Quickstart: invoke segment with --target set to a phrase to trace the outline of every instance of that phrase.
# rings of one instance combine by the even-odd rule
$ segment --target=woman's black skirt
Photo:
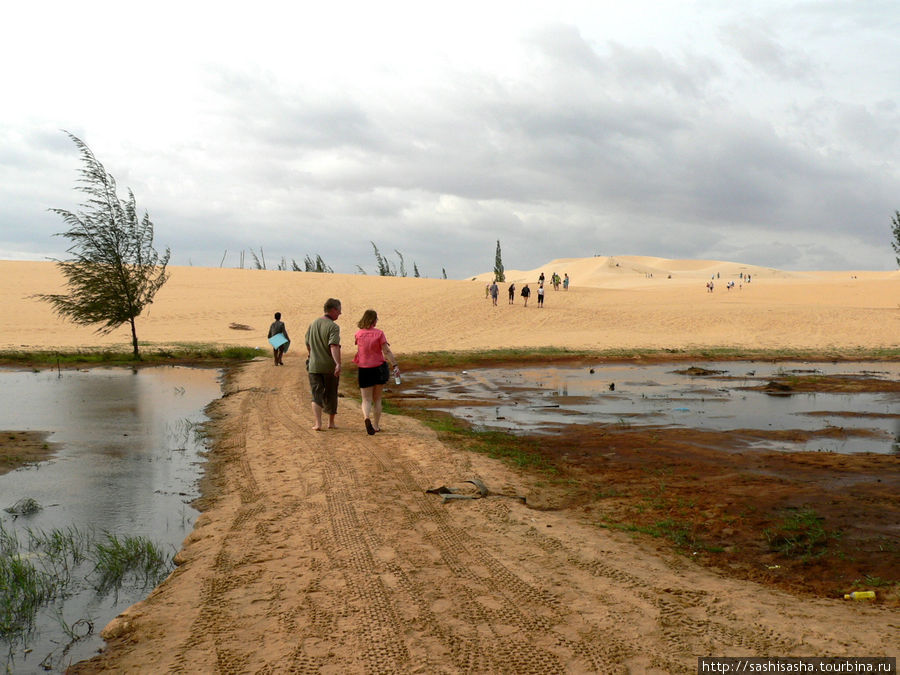
[[[371,387],[377,385],[383,385],[389,380],[389,369],[386,361],[379,366],[367,368],[361,367],[358,370],[358,376],[359,386],[361,389]]]

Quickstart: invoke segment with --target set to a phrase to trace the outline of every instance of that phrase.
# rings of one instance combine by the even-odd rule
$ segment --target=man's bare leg
[[[322,418],[323,408],[319,405],[314,402],[312,404],[312,408],[315,421],[315,424],[312,428],[313,430],[320,431],[322,430]]]

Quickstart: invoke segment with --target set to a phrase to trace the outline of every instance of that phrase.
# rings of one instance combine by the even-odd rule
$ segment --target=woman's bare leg
[[[364,419],[371,419],[373,406],[373,387],[361,388],[361,408]]]
[[[372,388],[373,392],[372,397],[373,421],[373,425],[376,431],[380,431],[380,420],[382,412],[382,397],[383,385],[376,385]]]

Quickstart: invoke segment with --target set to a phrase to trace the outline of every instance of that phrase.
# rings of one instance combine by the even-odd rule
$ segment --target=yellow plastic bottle
[[[869,600],[875,598],[875,592],[871,591],[856,591],[844,595],[845,600]]]

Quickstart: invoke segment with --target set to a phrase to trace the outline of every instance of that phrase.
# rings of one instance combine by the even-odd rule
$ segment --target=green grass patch
[[[594,499],[602,499],[622,497],[627,496],[626,492],[616,487],[609,488],[601,487],[603,488],[598,488],[594,494]]]
[[[172,569],[172,560],[153,542],[141,536],[119,536],[106,533],[99,540],[93,532],[71,526],[63,530],[41,531],[26,530],[22,532],[8,531],[0,521],[0,640],[11,642],[27,639],[39,611],[80,591],[92,589],[100,596],[128,585],[139,588],[148,588],[161,582]]]
[[[124,351],[100,349],[90,349],[67,351],[22,351],[12,350],[0,351],[0,365],[28,366],[34,368],[80,367],[110,365],[139,365],[143,366],[188,364],[205,365],[217,365],[251,360],[261,356],[267,356],[268,352],[258,348],[234,346],[225,347],[213,345],[195,344],[182,344],[171,347],[161,348],[147,348],[141,352],[140,358],[136,359],[131,351]]]
[[[4,508],[5,511],[14,515],[30,515],[39,511],[43,508],[37,501],[32,498],[22,498],[12,505],[12,506]]]
[[[866,575],[860,580],[856,580],[855,583],[861,583],[867,587],[887,587],[899,583],[896,581],[889,580],[876,576],[870,575]]]
[[[535,442],[517,437],[505,432],[475,430],[456,418],[439,416],[435,418],[427,418],[423,420],[427,426],[438,432],[444,442],[448,441],[467,450],[480,453],[523,469],[532,469],[545,474],[559,475],[560,469],[555,466],[539,451]]]
[[[121,537],[108,533],[104,542],[96,543],[94,557],[95,564],[94,572],[99,578],[98,591],[103,592],[120,586],[129,578],[137,581],[144,586],[151,587],[162,581],[168,573],[170,561],[154,543],[144,537],[127,536]]]
[[[549,476],[558,476],[562,471],[542,452],[536,441],[519,437],[504,431],[482,430],[474,429],[466,422],[446,413],[419,408],[401,408],[392,404],[388,406],[383,405],[383,410],[396,414],[402,414],[417,419],[436,432],[442,441],[453,447],[483,454],[519,468],[533,470],[538,474]]]
[[[37,612],[57,595],[57,584],[51,575],[35,567],[31,560],[16,554],[0,556],[0,632],[0,638],[7,639],[26,632],[32,628]]]
[[[534,469],[547,474],[559,474],[560,470],[545,457],[537,451],[536,444],[518,439],[505,432],[489,431],[475,431],[469,430],[466,434],[471,440],[470,449],[504,461],[520,468]]]
[[[73,572],[88,558],[93,537],[92,533],[70,525],[65,529],[55,529],[49,532],[38,530],[27,530],[28,540],[28,550],[39,557],[43,569],[49,573],[62,584],[68,584],[72,578]]]
[[[784,514],[780,522],[771,527],[764,530],[763,534],[771,550],[776,551],[787,557],[796,558],[807,560],[818,558],[828,553],[828,541],[840,539],[841,533],[837,531],[827,531],[824,526],[824,518],[808,507],[803,507]]]
[[[751,361],[756,360],[775,361],[831,361],[835,360],[858,361],[864,360],[881,361],[900,361],[900,347],[870,348],[849,348],[818,350],[810,349],[749,349],[737,346],[703,347],[688,347],[681,349],[628,349],[582,350],[550,347],[460,351],[435,351],[400,355],[404,370],[447,369],[462,367],[489,367],[512,363],[520,365],[538,365],[546,363],[575,362],[582,361],[596,363],[608,362],[673,361]]]
[[[507,363],[528,364],[559,360],[567,360],[590,357],[595,352],[552,347],[541,347],[539,348],[518,348],[487,350],[457,351],[442,351],[424,352],[402,355],[402,364],[405,371],[417,369],[492,366]]]
[[[654,522],[647,530],[654,536],[665,538],[681,549],[697,547],[698,543],[694,533],[694,526],[691,522],[672,518],[669,518]]]
[[[382,399],[382,412],[386,414],[397,415],[405,415],[406,411],[395,403],[390,399],[390,398],[384,397]]]
[[[698,536],[696,525],[690,521],[673,518],[667,518],[646,524],[624,521],[601,520],[597,523],[600,527],[627,532],[647,535],[668,540],[678,549],[683,552],[689,551],[694,552],[701,550],[708,551],[720,551],[720,548],[706,545]]]

